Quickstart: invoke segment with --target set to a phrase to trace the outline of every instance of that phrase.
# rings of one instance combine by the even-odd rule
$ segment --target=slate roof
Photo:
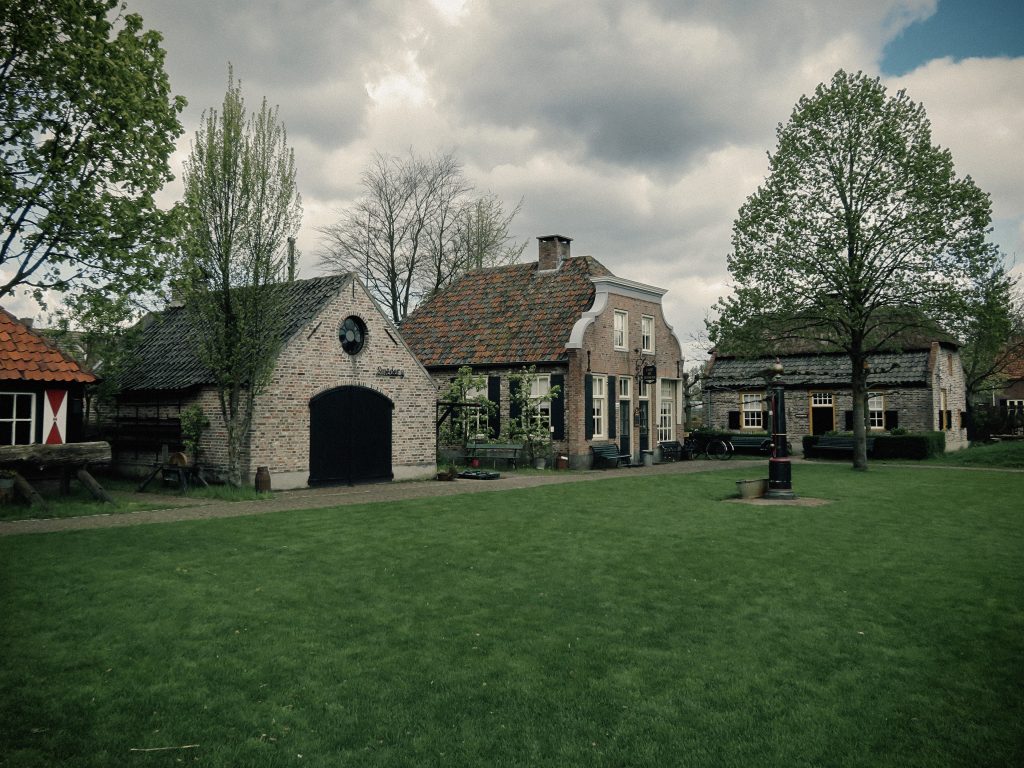
[[[415,309],[401,325],[401,333],[425,367],[496,364],[526,364],[563,361],[567,358],[565,347],[574,324],[592,305],[595,293],[591,276],[611,276],[611,272],[591,256],[566,258],[558,270],[539,271],[537,262],[474,270],[462,276],[447,289]]]
[[[779,357],[784,367],[782,378],[786,385],[791,387],[818,386],[850,386],[850,359],[842,354],[825,355],[789,355]],[[871,371],[868,381],[870,386],[891,386],[925,384],[929,381],[929,349],[901,352],[883,352],[870,356]],[[716,358],[705,386],[709,389],[763,388],[765,384],[763,373],[774,361],[776,357],[743,358],[724,357]]]
[[[82,368],[79,364],[0,307],[0,380],[8,380],[83,383],[91,383],[97,380],[96,376]]]
[[[131,352],[130,363],[119,377],[120,391],[158,390],[180,390],[214,383],[211,372],[201,362],[196,352],[195,330],[184,307],[170,307],[149,318]],[[352,279],[352,275],[338,275],[282,283],[277,287],[286,292],[286,313],[281,340],[286,341],[303,327]]]

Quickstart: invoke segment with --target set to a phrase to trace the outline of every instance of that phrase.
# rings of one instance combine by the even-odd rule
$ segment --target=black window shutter
[[[942,419],[942,410],[940,407],[939,412],[939,424],[938,428],[941,430],[943,428]]]
[[[510,396],[509,399],[509,415],[510,423],[509,427],[510,431],[514,429],[521,416],[521,408],[519,403],[516,399],[519,387],[519,381],[515,379],[511,379],[509,385]]]
[[[845,423],[844,429],[847,431],[853,431],[854,427],[854,412],[851,410],[844,411]]]
[[[560,374],[552,374],[550,378],[551,387],[560,387],[560,394],[551,400],[551,418],[553,430],[552,435],[553,440],[565,440],[565,419],[564,415],[565,411],[564,405],[565,401],[564,375]]]
[[[740,411],[728,411],[728,429],[733,430],[738,430],[741,428],[740,423]]]
[[[607,434],[610,439],[616,438],[616,405],[617,401],[616,396],[616,380],[614,376],[609,376],[607,385],[608,399],[608,421]]]
[[[1008,402],[1006,398],[1001,398],[999,401],[1000,410],[1003,416],[1008,415]]]
[[[585,390],[585,401],[584,405],[585,413],[585,440],[592,440],[594,432],[593,413],[593,385],[592,376],[588,374],[584,378]]]
[[[952,410],[945,410],[945,429],[948,430],[952,429]]]
[[[494,412],[489,419],[489,425],[494,437],[498,437],[501,433],[500,424],[500,419],[501,409],[500,404],[501,382],[500,376],[488,376],[488,392],[487,397],[495,406]]]
[[[884,412],[884,427],[886,430],[890,430],[898,428],[898,410],[888,410]]]

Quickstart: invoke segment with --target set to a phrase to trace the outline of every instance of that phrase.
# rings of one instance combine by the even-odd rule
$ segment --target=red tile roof
[[[97,380],[97,376],[83,370],[78,363],[63,354],[55,347],[35,333],[5,310],[0,307],[0,380],[15,380],[92,383]]]
[[[420,305],[400,326],[403,337],[425,366],[446,366],[552,362],[566,359],[565,345],[574,324],[593,303],[595,290],[590,277],[607,276],[612,273],[591,256],[567,258],[558,270],[539,271],[537,262],[475,270],[464,275],[443,292]]]

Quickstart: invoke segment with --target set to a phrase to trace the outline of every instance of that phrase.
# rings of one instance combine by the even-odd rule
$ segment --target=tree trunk
[[[865,411],[867,388],[867,371],[864,366],[866,359],[862,353],[851,354],[851,369],[853,424],[854,437],[853,470],[866,471],[868,467],[867,457],[866,430],[866,415]]]

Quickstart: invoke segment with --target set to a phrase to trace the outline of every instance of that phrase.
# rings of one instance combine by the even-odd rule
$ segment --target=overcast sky
[[[178,176],[203,109],[221,104],[230,60],[251,106],[264,96],[278,106],[296,156],[305,213],[300,239],[302,277],[317,275],[318,229],[360,194],[359,175],[373,153],[455,151],[473,184],[523,208],[513,227],[518,238],[531,240],[524,258],[536,258],[536,236],[559,233],[573,238],[572,254],[594,256],[619,276],[667,288],[667,317],[683,341],[701,329],[708,307],[729,288],[726,262],[732,223],[740,204],[762,182],[778,124],[787,120],[796,101],[840,68],[881,76],[891,91],[902,87],[928,110],[935,142],[951,149],[959,173],[971,175],[992,198],[996,241],[1010,258],[1024,261],[1024,6],[1020,0],[715,0],[576,0],[172,0],[127,0],[128,8],[163,34],[172,89],[189,100],[174,168]],[[178,181],[163,194],[167,202],[181,195]]]

